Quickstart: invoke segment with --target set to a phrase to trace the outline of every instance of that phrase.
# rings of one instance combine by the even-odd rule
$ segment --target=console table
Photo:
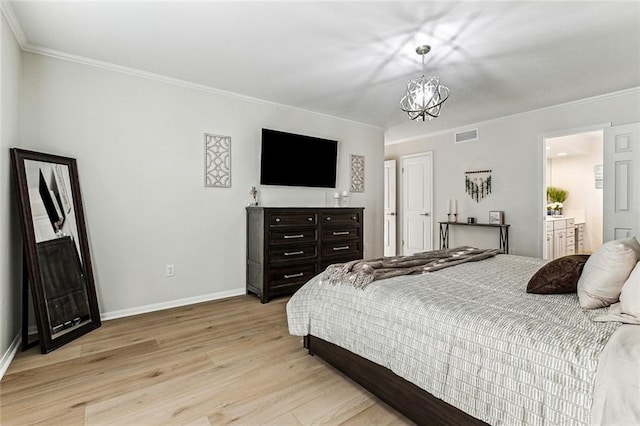
[[[440,249],[445,249],[449,248],[449,226],[461,226],[484,227],[498,228],[499,232],[499,247],[505,254],[509,254],[509,224],[497,224],[475,223],[456,222],[447,221],[443,222],[439,222],[440,226]]]

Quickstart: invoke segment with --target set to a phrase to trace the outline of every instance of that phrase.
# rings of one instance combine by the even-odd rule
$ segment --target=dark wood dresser
[[[247,293],[256,294],[262,303],[267,303],[272,296],[293,293],[311,278],[333,263],[339,263],[363,258],[363,208],[350,207],[338,208],[247,207]]]

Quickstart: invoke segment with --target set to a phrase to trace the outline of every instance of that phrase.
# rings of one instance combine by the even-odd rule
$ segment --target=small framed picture
[[[491,224],[495,224],[502,225],[503,223],[503,218],[504,216],[502,211],[490,211],[489,214],[489,223]]]

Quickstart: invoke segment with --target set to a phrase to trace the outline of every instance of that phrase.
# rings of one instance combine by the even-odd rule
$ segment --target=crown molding
[[[4,0],[0,0],[0,9],[5,17],[9,25],[20,48],[24,50],[24,49],[27,44],[26,38],[23,30],[16,17],[12,7],[8,1]]]
[[[26,43],[21,49],[26,52],[99,68],[115,72],[131,75],[137,77],[156,81],[181,87],[210,93],[235,99],[266,105],[273,107],[299,111],[310,114],[317,115],[336,120],[352,124],[383,130],[381,127],[340,117],[292,106],[261,99],[224,90],[171,77],[134,68],[118,65],[108,62],[96,60],[82,56],[70,54],[56,50],[33,45]]]
[[[472,128],[476,128],[500,121],[543,111],[551,111],[560,108],[582,104],[604,99],[616,97],[636,92],[640,95],[640,86],[603,94],[581,99],[544,107],[536,109],[512,114],[474,123],[464,125],[453,128],[432,132],[427,132],[391,141],[385,141],[385,146],[394,145],[423,139],[448,134],[453,134],[460,131],[468,130]]]

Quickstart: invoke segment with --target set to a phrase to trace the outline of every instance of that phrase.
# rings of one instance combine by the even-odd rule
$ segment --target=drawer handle
[[[296,235],[284,235],[284,237],[282,238],[286,239],[303,238],[304,236],[304,234],[300,234]]]
[[[276,222],[278,223],[282,220],[280,218],[276,218],[275,221]]]
[[[335,231],[331,234],[334,236],[345,235],[349,235],[350,233],[349,231],[345,231],[337,232]]]
[[[307,220],[311,222],[312,220],[313,222],[313,217],[308,217],[308,219]]]
[[[349,246],[342,246],[340,247],[334,247],[333,250],[334,251],[347,250],[351,247]]]
[[[357,218],[358,217],[354,216],[353,215],[352,220],[357,220]]]
[[[295,252],[285,252],[284,255],[286,256],[299,255],[304,254],[304,251],[297,251]]]
[[[292,274],[288,275],[286,274],[285,273],[284,278],[287,279],[293,278],[300,277],[304,276],[304,273],[300,272],[300,273]]]
[[[326,221],[330,221],[331,219],[330,215],[329,217],[328,215],[325,219]]]

